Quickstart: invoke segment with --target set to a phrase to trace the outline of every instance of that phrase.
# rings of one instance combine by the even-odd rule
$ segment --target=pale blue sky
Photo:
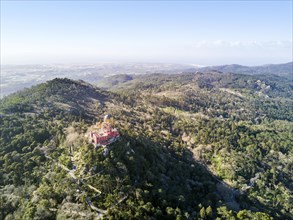
[[[38,1],[1,1],[1,64],[73,63],[126,62],[153,62],[190,63],[206,65],[226,64],[235,63],[250,65],[287,62],[292,61],[292,1],[169,1]]]

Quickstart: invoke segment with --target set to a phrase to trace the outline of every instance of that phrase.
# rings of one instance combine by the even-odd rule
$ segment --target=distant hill
[[[257,74],[271,74],[288,77],[292,77],[293,73],[293,62],[288,62],[290,63],[278,64],[271,64],[259,66],[244,66],[236,64],[227,65],[213,66],[204,67],[196,70],[203,72],[209,72],[213,70],[220,71],[224,73],[231,73],[248,74],[252,75]]]
[[[121,74],[122,75],[109,76],[105,77],[102,79],[96,82],[95,85],[99,87],[108,89],[125,82],[130,81],[134,79],[135,75]]]

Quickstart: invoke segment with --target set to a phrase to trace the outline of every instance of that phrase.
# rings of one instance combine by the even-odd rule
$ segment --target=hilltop
[[[162,74],[143,76],[126,75],[107,79],[107,92],[83,81],[76,81],[68,79],[55,79],[11,95],[1,100],[1,129],[0,164],[1,218],[10,219],[95,219],[101,217],[119,219],[200,219],[230,218],[284,219],[292,217],[292,195],[291,167],[293,138],[292,83],[281,77],[254,76],[211,72],[210,73]],[[110,154],[104,157],[102,148],[95,150],[84,136],[90,126],[106,113],[112,114],[116,121],[115,125],[120,129],[121,139],[110,146]],[[74,157],[76,168],[76,178],[85,182],[77,184],[68,173],[72,166],[70,157]],[[88,198],[98,210],[88,206]],[[85,186],[92,185],[96,190]]]

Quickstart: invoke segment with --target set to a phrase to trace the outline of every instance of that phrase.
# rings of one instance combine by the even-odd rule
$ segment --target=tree
[[[200,218],[202,219],[206,219],[206,212],[205,207],[202,207],[200,210]]]

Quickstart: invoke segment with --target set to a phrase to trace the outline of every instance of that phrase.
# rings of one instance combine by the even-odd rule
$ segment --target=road
[[[59,167],[68,172],[68,173],[72,178],[77,185],[77,186],[81,193],[85,193],[86,192],[82,191],[81,187],[79,186],[79,182],[93,190],[98,193],[101,194],[102,192],[94,187],[88,184],[81,180],[79,181],[75,175],[74,173],[76,169],[75,166],[76,168],[75,164],[72,163],[74,169],[68,169],[67,167],[55,160],[51,157],[45,154],[45,157],[53,161]],[[98,219],[103,217],[103,216],[107,211],[94,206],[91,201],[88,197],[86,197],[86,201],[90,208],[95,211],[98,212]]]
[[[101,193],[102,195],[102,191],[89,184],[88,184],[83,180],[90,178],[99,174],[100,173],[87,177],[78,179],[75,175],[76,167],[76,165],[74,159],[74,153],[73,148],[74,147],[70,146],[70,158],[72,166],[72,168],[71,170],[69,169],[64,165],[52,158],[53,157],[48,156],[46,152],[44,152],[45,157],[51,160],[52,161],[59,167],[67,172],[68,172],[68,174],[74,181],[77,185],[77,187],[79,190],[81,194],[85,193],[80,186],[80,184],[82,184],[93,190],[100,195]],[[104,210],[94,206],[90,199],[87,196],[85,199],[89,207],[96,212],[97,212],[97,219],[99,219],[103,217],[106,214],[107,210]],[[109,208],[110,209],[114,208],[116,206],[128,198],[128,195],[125,195]],[[81,213],[81,216],[85,215],[83,214],[85,213]]]

